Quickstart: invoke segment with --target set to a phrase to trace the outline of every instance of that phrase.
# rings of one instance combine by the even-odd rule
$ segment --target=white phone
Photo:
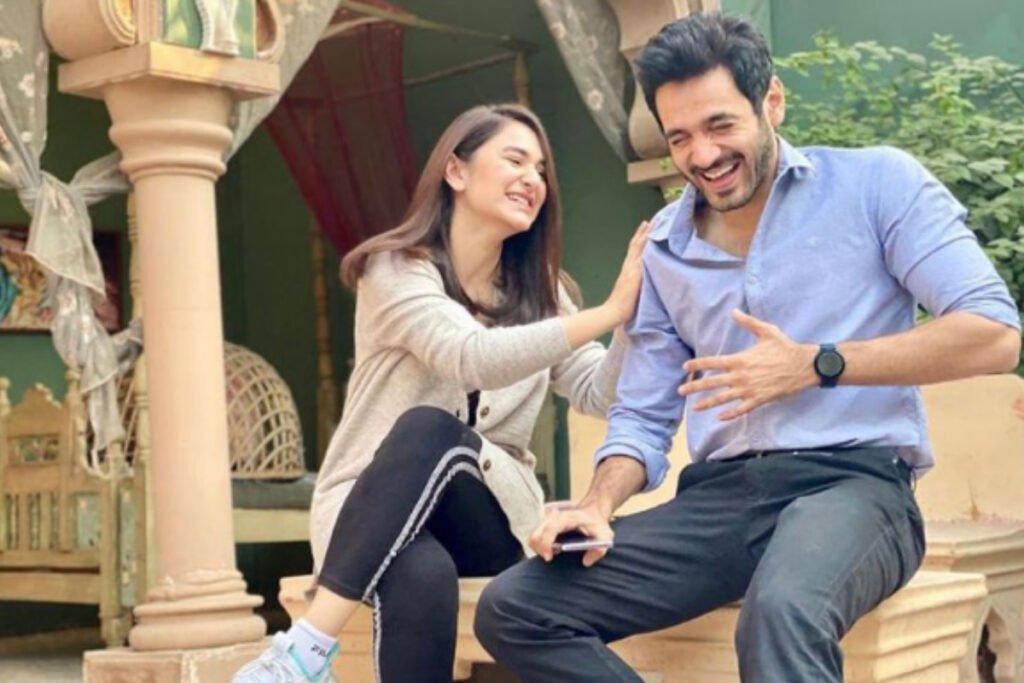
[[[568,536],[563,535],[562,540],[556,540],[552,545],[552,549],[554,553],[569,552],[582,552],[593,549],[607,549],[613,547],[613,541],[610,539],[594,539],[576,535]]]

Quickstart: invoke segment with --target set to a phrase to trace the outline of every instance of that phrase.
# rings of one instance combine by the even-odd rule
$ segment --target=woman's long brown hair
[[[515,104],[477,106],[459,115],[446,129],[432,151],[417,184],[409,207],[402,221],[397,227],[367,240],[344,257],[341,266],[342,281],[354,289],[370,255],[381,252],[398,251],[414,258],[430,259],[440,271],[448,295],[474,313],[482,313],[499,325],[522,324],[558,314],[558,284],[560,277],[573,299],[578,299],[578,288],[560,269],[561,209],[559,192],[549,140],[541,123],[530,110]],[[530,229],[504,240],[501,253],[500,302],[495,308],[481,306],[470,299],[459,283],[451,260],[450,233],[454,194],[444,178],[448,161],[454,156],[467,162],[478,149],[512,121],[522,123],[536,134],[545,160],[547,193],[546,199]]]

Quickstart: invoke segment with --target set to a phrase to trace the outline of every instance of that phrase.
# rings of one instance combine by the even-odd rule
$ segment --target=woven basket
[[[295,404],[288,386],[267,361],[244,347],[225,342],[225,377],[231,477],[239,479],[296,479],[306,473],[301,425]],[[138,422],[133,386],[134,372],[122,378],[119,388],[119,403],[126,434],[124,449],[127,462],[134,463],[137,447]]]
[[[301,424],[291,392],[284,381],[267,361],[244,347],[225,342],[225,375],[230,459],[232,476],[236,478],[265,479],[299,478],[305,473]]]

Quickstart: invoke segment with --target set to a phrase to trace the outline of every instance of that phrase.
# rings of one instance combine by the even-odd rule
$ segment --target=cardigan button
[[[480,414],[481,417],[485,418],[489,415],[490,411],[490,407],[486,406],[481,409]]]
[[[489,471],[491,467],[492,463],[491,460],[484,460],[482,464],[482,469],[485,471]]]

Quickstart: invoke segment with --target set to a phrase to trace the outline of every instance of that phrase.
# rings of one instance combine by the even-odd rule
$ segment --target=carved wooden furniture
[[[145,395],[139,391],[139,375],[122,385],[121,398],[128,435],[122,449],[131,468],[129,476],[102,478],[84,466],[87,441],[83,403],[75,373],[68,372],[68,389],[62,402],[55,399],[48,388],[36,384],[12,407],[8,392],[8,380],[0,377],[0,600],[97,604],[104,641],[111,647],[123,644],[132,622],[131,611],[152,584],[151,509],[147,504],[148,438],[146,431]],[[283,482],[265,478],[233,479],[235,542],[262,543],[308,540],[308,513],[314,479],[309,474]],[[262,439],[289,439],[279,420],[272,431],[261,430]],[[244,422],[236,424],[234,441],[241,443],[253,435]],[[258,466],[241,453],[236,469]],[[301,437],[296,445],[301,456]]]
[[[100,479],[87,472],[80,457],[85,447],[84,420],[75,373],[68,373],[68,391],[63,401],[56,401],[49,390],[39,384],[27,390],[22,400],[12,407],[7,394],[8,381],[0,377],[0,600],[61,602],[98,605],[103,639],[110,645],[122,643],[130,625],[129,607],[134,601],[135,582],[130,574],[119,576],[119,568],[131,569],[131,561],[120,553],[131,554],[133,528],[117,518],[119,509],[128,510],[132,504],[130,487],[123,482]]]

